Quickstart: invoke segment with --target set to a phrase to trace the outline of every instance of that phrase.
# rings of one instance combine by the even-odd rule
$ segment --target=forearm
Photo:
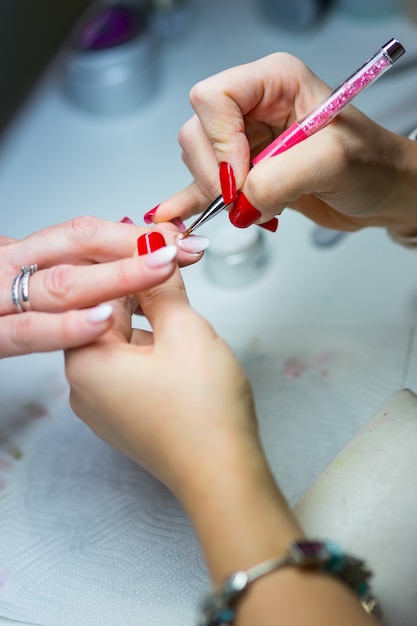
[[[215,585],[219,584],[236,569],[246,569],[261,560],[284,553],[290,542],[303,536],[302,531],[288,507],[285,500],[279,491],[257,443],[241,441],[221,451],[213,451],[211,459],[197,470],[180,496],[199,536],[211,576]]]
[[[188,484],[190,490],[182,492],[182,500],[193,522],[202,546],[214,586],[217,587],[235,571],[248,569],[254,565],[271,558],[284,556],[290,543],[303,537],[303,533],[276,485],[258,444],[241,442],[237,446],[229,448],[228,455],[214,453],[211,464],[196,473]],[[236,626],[288,626],[335,626],[364,626],[374,624],[374,620],[364,612],[357,597],[343,584],[331,577],[317,572],[303,572],[294,567],[286,567],[261,578],[252,585],[239,603],[236,621]]]

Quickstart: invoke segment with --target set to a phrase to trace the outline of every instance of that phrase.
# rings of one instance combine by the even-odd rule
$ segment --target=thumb
[[[181,322],[182,314],[187,311],[190,307],[183,280],[179,268],[165,282],[146,290],[141,291],[137,296],[139,305],[143,313],[148,320],[153,330],[156,339],[162,335],[166,335],[172,330],[173,326],[177,327]],[[184,333],[183,327],[180,334]]]
[[[329,128],[309,138],[288,150],[274,157],[260,161],[250,172],[242,189],[242,193],[255,208],[262,213],[262,221],[267,220],[280,213],[284,208],[293,206],[300,197],[310,194],[328,194],[343,183],[340,176],[343,169],[343,157],[334,129]]]

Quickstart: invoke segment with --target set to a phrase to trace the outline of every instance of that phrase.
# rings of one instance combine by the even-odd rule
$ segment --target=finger
[[[13,242],[6,250],[7,259],[13,270],[13,275],[25,264],[31,264],[36,262],[39,268],[68,263],[75,264],[86,264],[101,263],[131,256],[136,246],[136,239],[148,229],[136,225],[102,220],[92,217],[79,217],[62,224],[44,229],[20,241]],[[180,265],[187,265],[194,260],[180,252],[178,258]],[[173,242],[178,230],[170,234]]]
[[[347,164],[349,147],[344,138],[347,134],[345,129],[339,133],[339,127],[349,123],[349,118],[356,114],[354,110],[344,113],[327,128],[285,152],[272,158],[261,161],[251,170],[244,185],[243,192],[251,204],[257,208],[262,214],[259,223],[269,219],[286,207],[293,207],[299,209],[299,202],[303,197],[313,194],[317,198],[324,198],[332,207],[332,199],[339,195],[343,195],[343,189],[350,183],[346,180]]]
[[[142,233],[143,229],[135,226],[100,219],[93,217],[78,217],[61,224],[43,229],[7,247],[6,251],[10,263],[16,271],[24,264],[30,264],[37,263],[39,268],[49,267],[63,263],[82,264],[111,261],[132,255],[137,237]]]
[[[17,239],[1,235],[0,236],[0,247],[5,246],[18,241]]]
[[[75,265],[61,264],[51,268],[38,271],[30,277],[30,303],[34,311],[57,312],[75,308],[84,308],[101,302],[115,299],[135,293],[140,290],[146,289],[167,279],[176,267],[176,261],[172,258],[157,266],[149,266],[148,260],[132,257],[132,249],[128,258],[108,263],[99,263],[92,265]],[[196,263],[202,256],[202,251],[192,250],[188,251],[178,246],[176,256],[181,267]],[[10,287],[0,292],[0,310],[2,314],[15,312],[11,291],[13,277],[9,275]],[[157,227],[162,232],[168,245],[176,241],[179,230],[170,223]],[[150,229],[139,229],[142,234]]]
[[[154,337],[152,332],[147,330],[139,329],[133,329],[130,342],[133,344],[144,347],[149,347],[153,346],[154,342]]]
[[[138,294],[138,301],[144,314],[148,320],[154,332],[155,339],[170,335],[173,333],[175,337],[182,337],[187,331],[183,323],[181,314],[190,309],[183,281],[180,272],[177,271],[166,281],[162,284],[147,290],[143,291]]]
[[[172,220],[173,218],[180,217],[184,220],[203,211],[209,205],[213,198],[207,196],[198,186],[195,181],[186,188],[177,193],[159,205],[153,219],[155,223],[166,222]]]
[[[317,77],[298,59],[286,53],[276,53],[254,62],[226,70],[195,85],[190,94],[191,103],[199,118],[205,132],[213,146],[217,162],[225,161],[231,164],[234,170],[237,186],[241,187],[249,169],[250,148],[246,132],[245,122],[262,121],[279,133],[293,121],[307,114],[312,106],[328,92],[328,87]]]
[[[212,200],[221,193],[219,180],[218,165],[213,147],[197,116],[193,116],[181,129],[179,135],[179,142],[182,149],[182,159],[189,170],[198,186],[206,196]]]
[[[154,285],[167,279],[170,274],[175,270],[176,264],[173,258],[166,263],[158,267],[150,267],[144,258],[133,257],[109,263],[82,266],[78,265],[60,265],[34,273],[29,280],[30,305],[34,311],[53,312],[60,312],[71,309],[88,307],[98,303],[129,295],[143,289],[147,289]],[[3,314],[16,312],[14,306],[10,292],[6,290],[0,296],[0,309]]]
[[[105,304],[91,309],[79,311],[71,311],[61,314],[35,313],[34,312],[5,316],[0,319],[0,358],[38,352],[46,352],[81,346],[96,340],[111,327],[112,319],[112,306]]]

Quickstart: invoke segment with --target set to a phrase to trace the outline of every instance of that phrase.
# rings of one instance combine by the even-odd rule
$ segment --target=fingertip
[[[276,217],[275,217],[270,220],[266,222],[257,224],[260,227],[271,232],[276,232],[278,228],[279,222],[278,218]]]
[[[104,303],[90,309],[86,313],[86,319],[90,324],[97,325],[108,321],[111,317],[113,313],[113,309],[112,305],[108,303]]]
[[[194,255],[199,255],[206,250],[210,243],[210,241],[206,236],[193,235],[183,238],[182,239],[180,234],[176,239],[176,243],[180,249],[184,252]]]
[[[155,215],[157,210],[160,205],[161,204],[158,204],[150,210],[144,214],[143,219],[145,223],[145,224],[150,225],[155,222],[154,221]]]
[[[153,269],[158,269],[165,266],[169,265],[176,258],[177,252],[177,247],[173,244],[166,246],[162,247],[157,250],[146,255],[144,262],[147,267]]]

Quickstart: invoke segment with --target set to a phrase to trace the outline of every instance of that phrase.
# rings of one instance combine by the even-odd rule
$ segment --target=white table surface
[[[334,11],[316,30],[301,34],[283,32],[266,24],[255,10],[256,3],[248,0],[197,2],[194,28],[183,40],[166,46],[161,55],[162,84],[158,97],[148,106],[132,114],[117,118],[96,118],[82,112],[65,100],[60,89],[59,63],[54,64],[0,146],[0,232],[16,237],[81,213],[117,220],[126,214],[140,223],[143,213],[189,182],[189,175],[181,161],[177,138],[178,129],[191,113],[188,98],[189,89],[198,80],[229,66],[251,60],[277,50],[285,50],[297,55],[330,84],[335,85],[394,35],[406,46],[408,56],[417,53],[417,27],[401,16],[368,22]],[[221,288],[207,280],[203,263],[183,271],[193,305],[208,317],[234,348],[268,352],[278,349],[283,336],[302,328],[367,329],[406,329],[410,337],[405,358],[404,384],[417,388],[417,360],[414,337],[417,303],[417,283],[414,272],[416,254],[392,243],[384,232],[374,229],[345,237],[335,248],[317,249],[311,240],[313,226],[301,216],[285,212],[278,233],[268,237],[274,258],[264,277],[256,283],[233,289]],[[356,104],[373,118],[395,131],[403,132],[417,125],[416,101],[417,83],[414,70],[390,79],[384,78],[358,97]],[[0,624],[12,623],[0,618]]]

